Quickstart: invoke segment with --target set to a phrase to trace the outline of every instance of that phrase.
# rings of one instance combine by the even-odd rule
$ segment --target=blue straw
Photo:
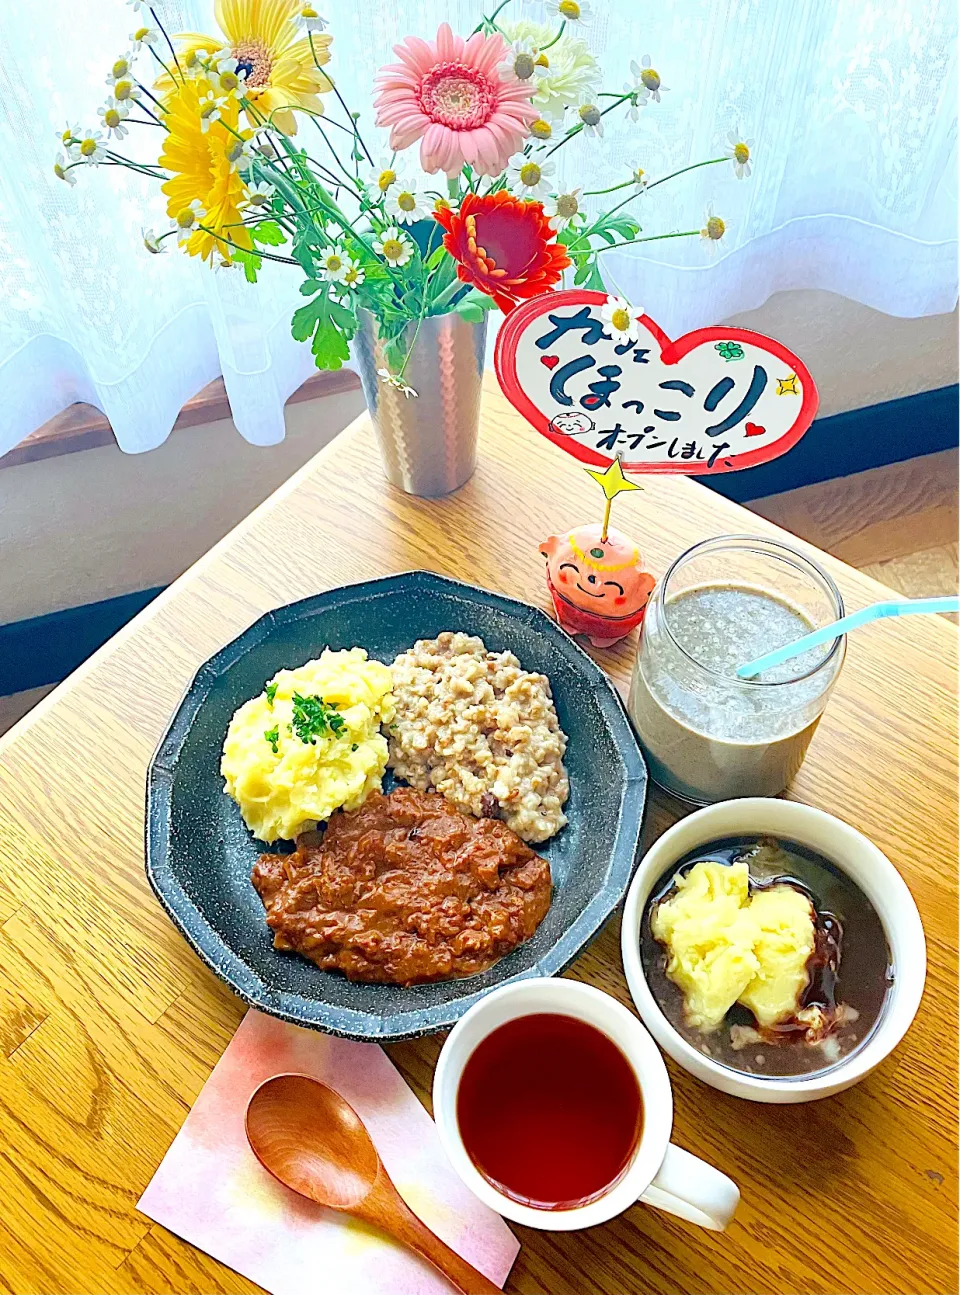
[[[960,611],[960,599],[956,596],[883,602],[864,608],[738,668],[736,673],[739,678],[746,679],[756,676],[808,650],[821,645],[865,624],[880,619],[905,615],[956,612]]]

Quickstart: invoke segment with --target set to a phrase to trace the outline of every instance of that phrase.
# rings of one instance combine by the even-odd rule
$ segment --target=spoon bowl
[[[246,1134],[251,1147],[261,1164],[290,1189],[328,1208],[350,1211],[367,1197],[375,1184],[381,1161],[366,1128],[353,1108],[332,1089],[305,1075],[288,1074],[264,1082],[251,1097],[246,1114]]]
[[[350,1104],[330,1087],[307,1075],[286,1073],[267,1080],[256,1089],[247,1106],[245,1125],[249,1145],[261,1165],[285,1186],[319,1205],[347,1213],[379,1228],[430,1261],[463,1295],[492,1295],[500,1289],[431,1232],[403,1201],[388,1175],[365,1125]]]

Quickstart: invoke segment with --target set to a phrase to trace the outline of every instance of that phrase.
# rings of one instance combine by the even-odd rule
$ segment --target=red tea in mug
[[[601,1196],[620,1179],[632,1161],[643,1127],[642,1097],[634,1070],[620,1049],[601,1030],[576,1018],[558,1014],[533,1014],[504,1023],[479,1043],[465,1063],[457,1094],[457,1120],[463,1145],[476,1168],[498,1191],[523,1204],[545,1210],[573,1209]]]

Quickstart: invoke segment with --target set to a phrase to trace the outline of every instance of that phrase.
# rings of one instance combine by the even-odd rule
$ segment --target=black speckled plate
[[[247,1003],[280,1018],[347,1037],[375,1040],[410,1038],[451,1027],[480,995],[507,980],[558,974],[575,959],[623,897],[634,868],[646,798],[647,771],[619,697],[598,666],[541,611],[526,604],[420,570],[333,590],[267,614],[200,668],[162,739],[147,774],[146,872],[153,889],[176,926],[207,965]],[[298,666],[327,648],[365,647],[371,657],[390,663],[398,652],[445,629],[480,635],[490,650],[513,650],[525,668],[549,676],[561,726],[570,738],[565,761],[571,783],[567,827],[538,849],[549,859],[554,882],[553,905],[533,938],[487,971],[471,978],[406,988],[352,983],[297,956],[275,951],[260,901],[249,876],[262,847],[245,828],[237,806],[224,792],[218,764],[230,716],[280,668]]]

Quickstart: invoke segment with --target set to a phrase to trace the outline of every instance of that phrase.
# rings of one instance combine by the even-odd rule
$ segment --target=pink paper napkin
[[[432,1120],[379,1046],[346,1041],[297,1027],[252,1010],[246,1016],[137,1205],[144,1214],[276,1295],[300,1295],[309,1290],[344,1291],[354,1295],[450,1295],[451,1287],[429,1264],[366,1226],[302,1199],[272,1178],[257,1162],[245,1138],[244,1113],[251,1094],[263,1080],[284,1071],[308,1074],[330,1085],[355,1108],[372,1136],[390,1176],[408,1205],[437,1235],[499,1286],[504,1283],[520,1246],[502,1220],[473,1196],[448,1163]]]

